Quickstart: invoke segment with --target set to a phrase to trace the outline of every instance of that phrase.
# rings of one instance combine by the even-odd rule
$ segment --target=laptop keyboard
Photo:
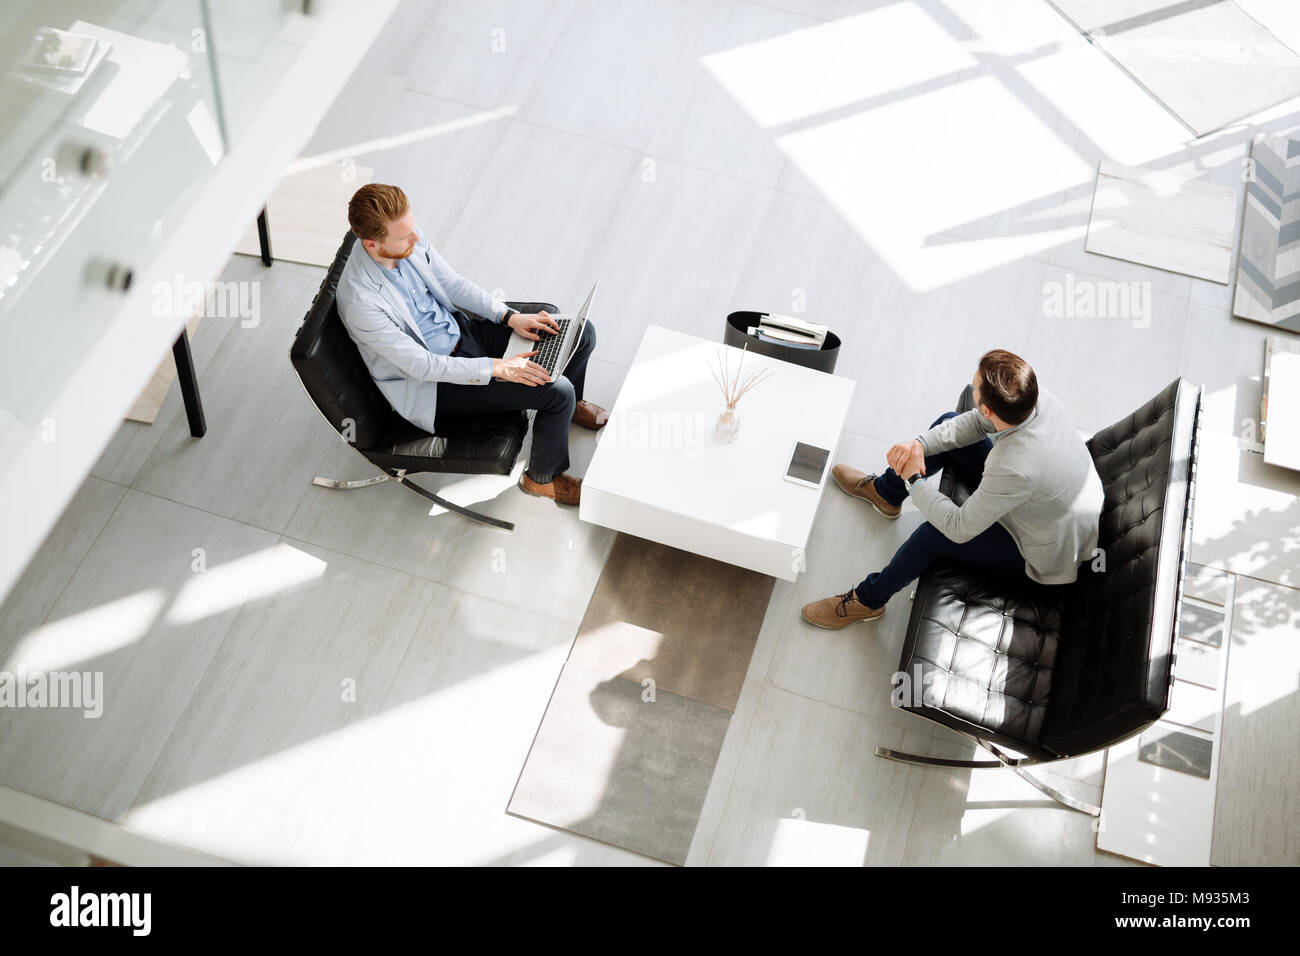
[[[555,367],[560,356],[560,351],[572,319],[568,318],[556,318],[560,331],[553,333],[543,330],[539,330],[540,339],[535,345],[537,353],[532,360],[543,366],[549,374],[554,374]]]

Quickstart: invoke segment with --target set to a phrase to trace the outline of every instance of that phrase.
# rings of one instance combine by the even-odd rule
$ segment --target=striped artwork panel
[[[1300,129],[1258,138],[1253,146],[1250,179],[1248,183],[1233,308],[1233,315],[1283,329],[1300,332]]]

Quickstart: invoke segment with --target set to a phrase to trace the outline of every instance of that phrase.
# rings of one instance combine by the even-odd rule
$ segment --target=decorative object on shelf
[[[740,421],[737,405],[741,397],[753,387],[769,378],[773,374],[770,369],[752,372],[742,380],[743,363],[748,350],[747,345],[742,352],[734,378],[731,375],[727,350],[723,349],[717,359],[717,367],[710,366],[710,370],[722,393],[723,404],[718,416],[715,428],[716,435],[721,442],[728,443],[735,441],[739,433]]]
[[[85,178],[101,177],[107,175],[111,170],[113,163],[112,155],[99,146],[80,142],[66,142],[61,145],[55,154],[55,170],[61,175],[68,171]]]
[[[26,54],[6,71],[6,77],[28,84],[71,96],[77,93],[96,72],[112,48],[112,43],[100,37],[68,33],[50,28],[42,28],[33,39]]]
[[[74,34],[48,27],[42,27],[36,32],[20,65],[25,69],[60,75],[81,75],[86,73],[94,53],[97,41],[94,36]]]
[[[133,270],[129,267],[118,262],[97,258],[89,261],[86,266],[85,275],[86,282],[93,287],[97,287],[116,292],[125,292],[129,290],[133,280]]]

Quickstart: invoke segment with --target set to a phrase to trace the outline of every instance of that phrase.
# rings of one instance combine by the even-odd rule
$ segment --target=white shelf
[[[324,3],[315,28],[291,63],[263,89],[260,109],[249,118],[221,160],[191,191],[146,261],[134,263],[136,280],[126,293],[89,296],[75,318],[95,334],[40,389],[21,418],[0,413],[0,548],[0,599],[4,598],[97,459],[185,323],[183,314],[160,320],[153,307],[154,283],[173,283],[177,275],[202,283],[217,277],[246,227],[256,216],[281,173],[300,152],[321,119],[395,9],[398,0],[372,0],[366,3]],[[107,256],[119,250],[120,234],[142,225],[129,220],[129,208],[122,210],[121,230],[73,233],[79,257],[93,257],[97,242]],[[8,321],[38,325],[49,317],[29,313],[19,301],[8,315]],[[0,361],[15,367],[25,361],[22,353],[7,349]],[[209,427],[220,428],[228,424],[213,421]],[[52,441],[45,423],[53,423]]]

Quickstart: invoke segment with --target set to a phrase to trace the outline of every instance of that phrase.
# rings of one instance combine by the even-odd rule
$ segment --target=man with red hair
[[[466,416],[512,410],[535,410],[530,458],[519,484],[528,493],[571,505],[579,504],[581,480],[567,474],[569,422],[597,431],[608,419],[606,410],[583,399],[585,372],[595,344],[595,329],[589,320],[563,374],[553,378],[532,358],[536,351],[504,356],[513,330],[531,341],[559,330],[556,321],[541,308],[517,312],[456,272],[419,233],[405,193],[397,185],[369,184],[356,191],[349,204],[349,222],[357,240],[339,280],[336,296],[340,315],[380,391],[402,417],[432,433],[438,416]]]

